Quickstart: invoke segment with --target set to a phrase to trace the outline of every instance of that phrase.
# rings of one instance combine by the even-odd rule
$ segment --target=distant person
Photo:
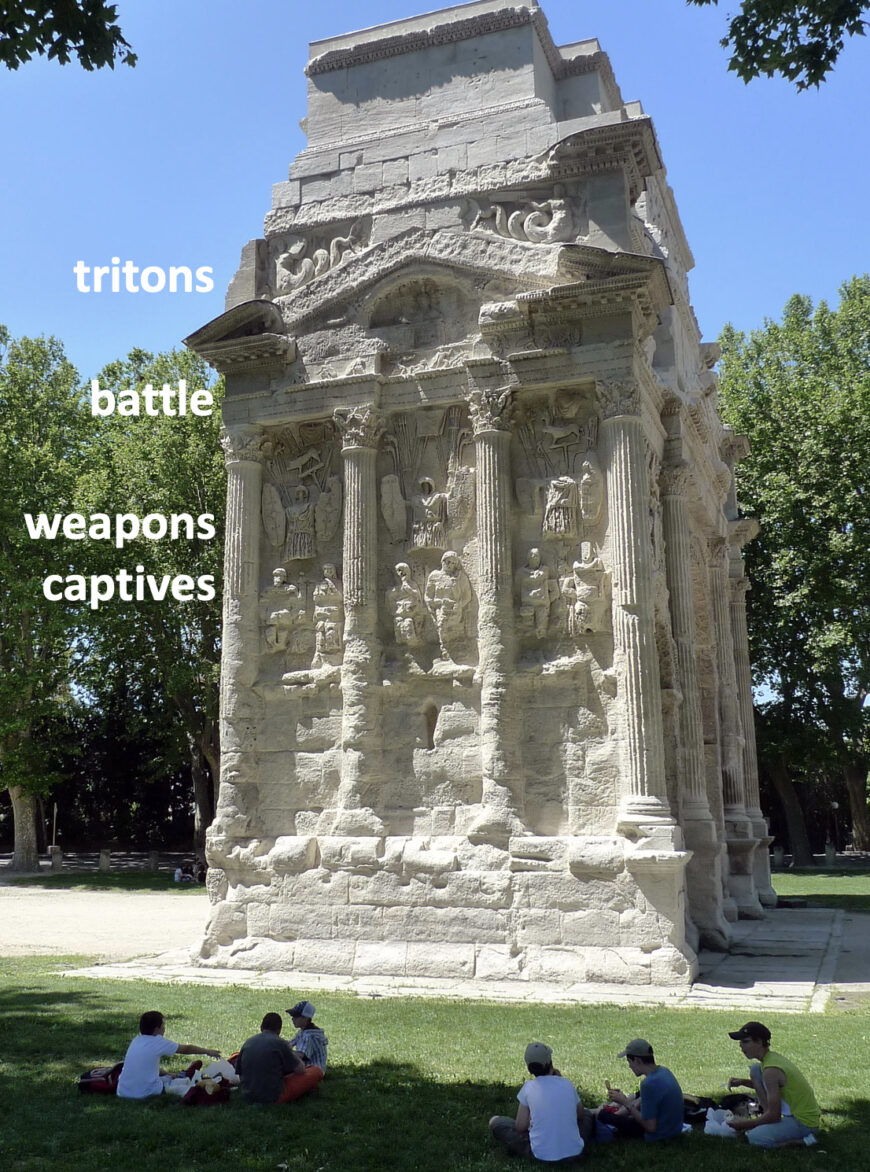
[[[790,1060],[770,1050],[771,1032],[760,1022],[750,1021],[728,1036],[738,1041],[743,1055],[750,1063],[750,1078],[729,1078],[729,1087],[744,1086],[755,1090],[762,1113],[752,1118],[735,1118],[728,1122],[735,1131],[746,1131],[749,1144],[764,1148],[815,1144],[817,1131],[821,1122],[821,1114],[812,1089],[806,1079]]]
[[[240,1078],[242,1093],[247,1101],[259,1103],[274,1103],[290,1101],[285,1095],[285,1091],[294,1087],[293,1076],[301,1076],[305,1069],[304,1062],[287,1041],[281,1038],[282,1018],[279,1013],[271,1012],[265,1015],[262,1021],[259,1034],[253,1036],[244,1043],[235,1062],[236,1070]]]
[[[642,1136],[648,1142],[664,1141],[682,1134],[684,1118],[684,1101],[682,1089],[670,1070],[656,1063],[652,1046],[645,1039],[634,1039],[617,1057],[625,1057],[632,1075],[642,1079],[639,1095],[630,1097],[606,1083],[609,1100],[626,1109],[624,1114],[601,1113],[600,1117],[624,1136]]]
[[[176,1054],[189,1055],[204,1055],[214,1058],[220,1058],[220,1051],[200,1047],[190,1044],[180,1044],[165,1038],[165,1019],[159,1011],[147,1011],[140,1016],[139,1035],[132,1040],[126,1053],[116,1092],[119,1097],[130,1099],[143,1099],[163,1092],[174,1076],[160,1068],[160,1058]]]
[[[511,1154],[549,1163],[573,1162],[582,1155],[585,1146],[579,1127],[584,1118],[584,1110],[576,1088],[553,1067],[551,1047],[539,1042],[532,1042],[526,1047],[524,1059],[532,1078],[524,1083],[517,1095],[519,1106],[515,1120],[508,1116],[493,1116],[489,1122],[490,1131],[495,1139],[507,1148]]]
[[[199,860],[196,865],[194,875],[197,883],[201,884],[205,884],[206,880],[207,868],[203,861]]]

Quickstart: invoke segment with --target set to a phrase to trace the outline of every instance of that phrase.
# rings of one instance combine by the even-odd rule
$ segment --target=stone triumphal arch
[[[511,981],[677,983],[693,979],[698,944],[726,947],[733,922],[772,901],[754,750],[741,549],[755,529],[736,509],[732,471],[744,448],[716,414],[715,346],[701,343],[685,276],[692,262],[650,120],[637,102],[625,102],[596,40],[556,47],[540,8],[483,1],[315,43],[308,66],[307,145],[275,190],[263,237],[246,245],[222,315],[187,341],[227,377],[224,447],[229,472],[221,709],[222,766],[219,807],[208,837],[212,914],[199,959],[204,964],[338,974]]]

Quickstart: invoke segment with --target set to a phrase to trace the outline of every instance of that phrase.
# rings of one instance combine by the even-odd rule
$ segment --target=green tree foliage
[[[79,611],[61,602],[50,602],[43,595],[42,582],[47,573],[68,563],[73,543],[60,538],[52,542],[32,540],[25,526],[24,514],[65,512],[71,510],[77,481],[86,460],[90,427],[86,413],[81,409],[77,372],[66,359],[61,344],[53,338],[9,340],[7,332],[0,327],[0,465],[3,477],[0,511],[0,786],[10,791],[15,819],[15,848],[12,866],[19,870],[35,870],[37,863],[35,824],[36,795],[46,792],[54,779],[47,764],[52,725],[68,704],[69,654],[80,625]]]
[[[833,67],[848,37],[864,34],[867,26],[863,16],[870,6],[865,0],[744,0],[738,15],[729,16],[728,33],[721,43],[732,52],[728,67],[746,82],[758,77],[778,74],[795,83],[799,90],[819,85]],[[698,6],[717,4],[719,0],[687,0]]]
[[[219,768],[218,709],[223,531],[226,478],[219,442],[221,381],[211,388],[216,402],[211,416],[108,416],[101,421],[99,440],[100,461],[81,488],[84,512],[131,513],[142,519],[150,514],[190,515],[195,525],[200,514],[213,516],[216,534],[212,540],[139,537],[119,550],[110,542],[87,542],[88,572],[113,575],[123,568],[134,574],[138,566],[156,577],[184,575],[213,577],[215,596],[212,601],[144,600],[125,601],[117,596],[93,613],[86,656],[79,676],[99,709],[125,693],[131,700],[131,719],[154,705],[148,693],[161,695],[188,750],[197,815],[197,836],[201,840],[212,815]],[[112,363],[99,374],[99,387],[115,392],[167,384],[174,390],[184,378],[189,392],[206,387],[213,377],[205,363],[190,352],[175,351],[155,356],[137,349],[125,360]]]
[[[89,71],[107,66],[113,69],[116,61],[134,67],[137,59],[117,24],[117,7],[100,0],[0,0],[0,62],[13,71],[37,54],[67,64],[74,54],[82,67]]]
[[[855,846],[870,850],[870,813],[867,802],[867,776],[870,753],[870,603],[870,491],[866,472],[870,464],[870,277],[864,275],[844,284],[837,310],[797,295],[788,302],[781,322],[769,322],[747,336],[728,327],[722,336],[721,401],[726,421],[751,440],[751,456],[737,468],[740,506],[759,517],[761,533],[746,549],[752,585],[748,613],[756,682],[767,686],[772,697],[761,705],[760,761],[794,779],[842,777],[849,792]]]

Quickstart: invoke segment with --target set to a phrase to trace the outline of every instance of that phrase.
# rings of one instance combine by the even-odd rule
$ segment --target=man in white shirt
[[[517,1096],[520,1105],[515,1119],[505,1116],[493,1116],[489,1125],[495,1139],[506,1146],[512,1154],[531,1157],[538,1161],[553,1164],[574,1162],[583,1154],[584,1142],[580,1134],[579,1124],[583,1119],[583,1107],[575,1087],[552,1066],[552,1050],[543,1043],[533,1042],[525,1050],[525,1061],[532,1078],[521,1087]]]
[[[132,1040],[126,1053],[116,1092],[119,1097],[131,1099],[142,1099],[162,1093],[173,1077],[159,1067],[161,1057],[175,1054],[194,1055],[202,1054],[214,1058],[220,1058],[220,1051],[198,1047],[190,1044],[179,1044],[165,1038],[165,1019],[159,1011],[147,1011],[140,1016],[139,1035]]]

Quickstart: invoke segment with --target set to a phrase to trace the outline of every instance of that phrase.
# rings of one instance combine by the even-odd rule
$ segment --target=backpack
[[[95,1094],[115,1094],[120,1074],[123,1067],[123,1061],[109,1067],[99,1067],[82,1073],[77,1080],[77,1086],[80,1093]]]

